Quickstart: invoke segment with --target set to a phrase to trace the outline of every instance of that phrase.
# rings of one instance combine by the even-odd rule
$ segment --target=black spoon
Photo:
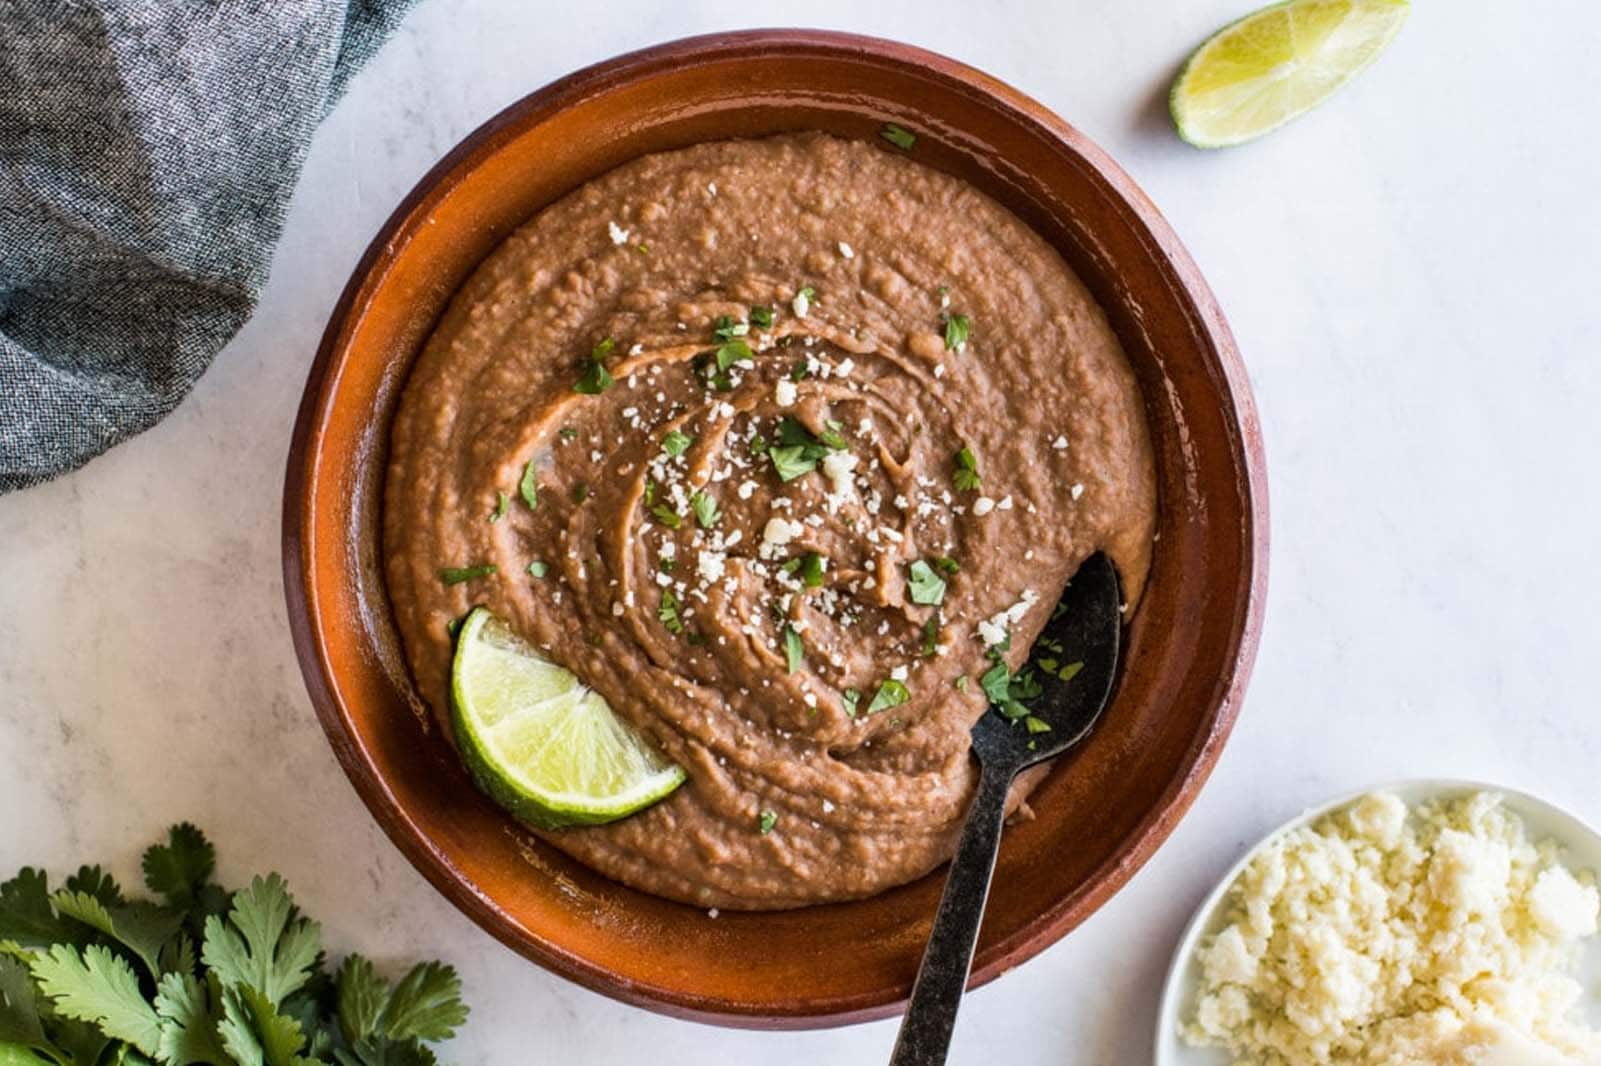
[[[972,728],[972,749],[980,764],[980,776],[898,1037],[890,1066],[937,1066],[944,1063],[967,979],[996,861],[1009,786],[1020,770],[1063,753],[1087,735],[1108,701],[1116,674],[1121,635],[1121,597],[1116,570],[1105,555],[1097,552],[1084,562],[1067,587],[1035,646],[1050,649],[1057,670],[1036,669],[1043,692],[1027,706],[1028,716],[1049,727],[1047,731],[1010,717],[993,705]],[[1083,662],[1075,674],[1070,664]]]

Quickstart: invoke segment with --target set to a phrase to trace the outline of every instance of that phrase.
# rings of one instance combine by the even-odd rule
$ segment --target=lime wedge
[[[452,674],[452,723],[466,766],[477,784],[498,804],[525,821],[544,828],[609,823],[654,804],[675,790],[686,778],[684,771],[658,754],[614,712],[599,694],[583,686],[571,672],[545,659],[482,606],[469,613],[458,634]]]
[[[1222,29],[1200,46],[1183,68],[1170,93],[1170,110],[1180,136],[1195,146],[1209,148],[1232,146],[1259,137],[1315,107],[1375,60],[1397,34],[1409,11],[1409,0],[1287,0],[1256,12]]]

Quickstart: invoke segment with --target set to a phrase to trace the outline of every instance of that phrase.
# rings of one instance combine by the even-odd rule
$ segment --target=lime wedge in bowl
[[[1183,68],[1170,93],[1170,110],[1180,136],[1194,146],[1209,148],[1237,145],[1263,135],[1314,108],[1374,61],[1397,34],[1409,11],[1409,0],[1287,0],[1256,12],[1222,29],[1199,47]]]
[[[484,607],[477,607],[465,618],[458,635],[452,671],[452,721],[457,742],[472,778],[494,801],[518,817],[541,828],[603,824],[626,816],[660,801],[685,781],[686,772],[657,753],[595,693],[564,668],[543,658]]]

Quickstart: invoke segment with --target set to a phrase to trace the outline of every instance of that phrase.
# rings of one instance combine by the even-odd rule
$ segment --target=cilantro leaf
[[[273,1007],[307,981],[321,951],[319,925],[296,915],[294,905],[281,877],[272,873],[266,878],[256,877],[249,887],[236,893],[226,920],[213,915],[206,920],[202,958],[226,986],[244,985],[260,992]]]
[[[925,560],[917,560],[910,565],[907,586],[912,603],[923,605],[939,605],[943,600],[947,586],[945,582]]]
[[[799,572],[803,585],[808,588],[817,588],[823,585],[827,561],[827,557],[817,553],[809,553],[800,561]]]
[[[460,978],[451,966],[437,962],[425,962],[416,965],[403,976],[388,999],[377,1024],[378,1031],[390,1040],[413,1039],[439,1041],[450,1039],[467,1018],[468,1010],[460,995],[461,985]]]
[[[997,661],[980,679],[981,688],[992,703],[1003,705],[1011,699],[1010,690],[1011,671],[1003,661]]]
[[[663,503],[651,508],[651,514],[664,526],[670,529],[679,529],[683,518],[667,504]]]
[[[929,617],[924,626],[923,633],[922,654],[926,657],[931,657],[935,655],[938,649],[938,640],[940,629],[940,614],[936,612]]]
[[[676,634],[682,633],[684,627],[679,617],[679,603],[670,590],[663,588],[658,611],[658,619],[669,632]]]
[[[187,1066],[194,1063],[226,1063],[230,1059],[217,1030],[222,1017],[222,987],[213,974],[205,985],[190,973],[168,973],[159,981],[154,1006],[162,1021],[157,1058],[174,1066]]]
[[[76,922],[59,917],[51,906],[47,874],[26,866],[13,878],[0,885],[0,944],[10,942],[26,950],[44,949],[55,943],[84,944],[91,939],[90,932]]]
[[[691,497],[690,503],[698,522],[702,528],[713,528],[720,520],[722,516],[718,508],[715,498],[702,491],[696,491]]]
[[[0,954],[0,1046],[7,1044],[18,1044],[41,1048],[47,1043],[39,1013],[35,990],[26,967],[20,960]]]
[[[213,847],[201,832],[192,824],[186,822],[170,827],[166,844],[155,844],[144,852],[141,863],[145,883],[150,890],[162,896],[171,907],[187,908],[193,905],[214,872],[215,854]]]
[[[970,491],[978,489],[980,485],[980,478],[977,467],[976,458],[970,447],[964,444],[962,448],[956,452],[953,461],[953,486],[960,491]]]
[[[769,834],[777,824],[778,816],[774,811],[765,809],[760,812],[758,822],[758,830],[763,835]]]
[[[80,867],[77,873],[67,878],[64,889],[69,892],[86,894],[108,906],[115,906],[124,902],[122,891],[112,876],[97,865]]]
[[[81,950],[69,944],[57,944],[48,951],[34,955],[28,966],[41,993],[52,1000],[55,1011],[62,1016],[97,1025],[107,1036],[126,1041],[150,1056],[159,1054],[160,1024],[155,1011],[145,999],[132,965],[106,947],[95,944]]]
[[[153,980],[162,973],[159,957],[163,945],[177,933],[183,922],[182,913],[163,909],[147,903],[106,905],[101,898],[87,892],[62,890],[51,897],[51,902],[59,913],[80,921],[124,946],[142,962]]]
[[[854,688],[846,688],[842,694],[843,700],[845,704],[847,716],[854,718],[856,714],[862,695],[860,691]]]
[[[967,315],[957,314],[949,314],[945,316],[944,329],[944,346],[946,350],[960,352],[964,350],[970,334],[970,320]]]
[[[662,450],[670,456],[675,457],[681,456],[694,443],[695,437],[676,429],[669,431],[662,439]]]
[[[816,457],[808,457],[804,446],[795,445],[779,447],[775,446],[768,449],[767,453],[781,480],[786,483],[802,476],[816,469],[818,461]]]
[[[941,556],[933,559],[932,563],[935,568],[948,575],[954,575],[960,571],[960,564],[954,559],[947,556]]]
[[[737,337],[749,334],[749,323],[737,321],[732,316],[724,314],[718,317],[715,322],[713,332],[716,339],[726,342],[730,341]]]
[[[449,567],[440,569],[439,574],[441,581],[448,586],[462,583],[494,575],[498,572],[498,567],[493,564],[477,564],[464,567],[453,568]]]
[[[536,478],[535,460],[530,459],[524,468],[519,484],[519,493],[526,506],[531,510],[536,509],[538,504],[538,484]]]
[[[222,993],[223,1017],[217,1027],[221,1042],[228,1054],[242,1066],[309,1066],[310,1062],[299,1054],[306,1041],[299,1022],[280,1013],[271,998],[254,987],[242,985],[225,987]]]
[[[886,123],[880,131],[880,136],[887,141],[899,148],[908,151],[913,147],[917,138],[915,134],[894,123]]]
[[[614,379],[607,369],[603,360],[615,345],[614,338],[606,337],[591,350],[589,365],[573,387],[576,392],[587,395],[596,395],[604,392],[614,385]]]
[[[336,974],[338,1020],[341,1032],[348,1043],[354,1044],[373,1035],[390,995],[388,983],[377,974],[370,961],[356,953],[346,958]]]
[[[880,685],[865,713],[872,715],[905,703],[910,699],[910,692],[902,682],[894,679],[885,679]]]
[[[804,662],[804,644],[798,631],[791,624],[786,624],[783,631],[787,668],[787,673],[796,673]]]
[[[497,522],[505,516],[509,508],[510,498],[508,494],[502,490],[497,493],[497,501],[496,506],[489,516],[489,522],[493,523]]]
[[[752,325],[762,329],[766,329],[772,326],[774,319],[773,309],[769,306],[752,306],[749,311],[749,320]]]

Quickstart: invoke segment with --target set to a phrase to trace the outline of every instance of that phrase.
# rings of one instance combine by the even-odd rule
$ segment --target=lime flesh
[[[1170,111],[1181,138],[1198,147],[1226,147],[1252,140],[1301,115],[1322,102],[1383,53],[1407,17],[1410,0],[1287,0],[1256,12],[1224,28],[1200,46],[1183,68],[1170,93]]]
[[[685,781],[684,771],[658,754],[595,693],[564,668],[545,659],[482,606],[469,613],[458,634],[452,673],[452,722],[458,745],[474,781],[497,803],[521,819],[544,828],[599,824],[617,820],[660,801]]]

